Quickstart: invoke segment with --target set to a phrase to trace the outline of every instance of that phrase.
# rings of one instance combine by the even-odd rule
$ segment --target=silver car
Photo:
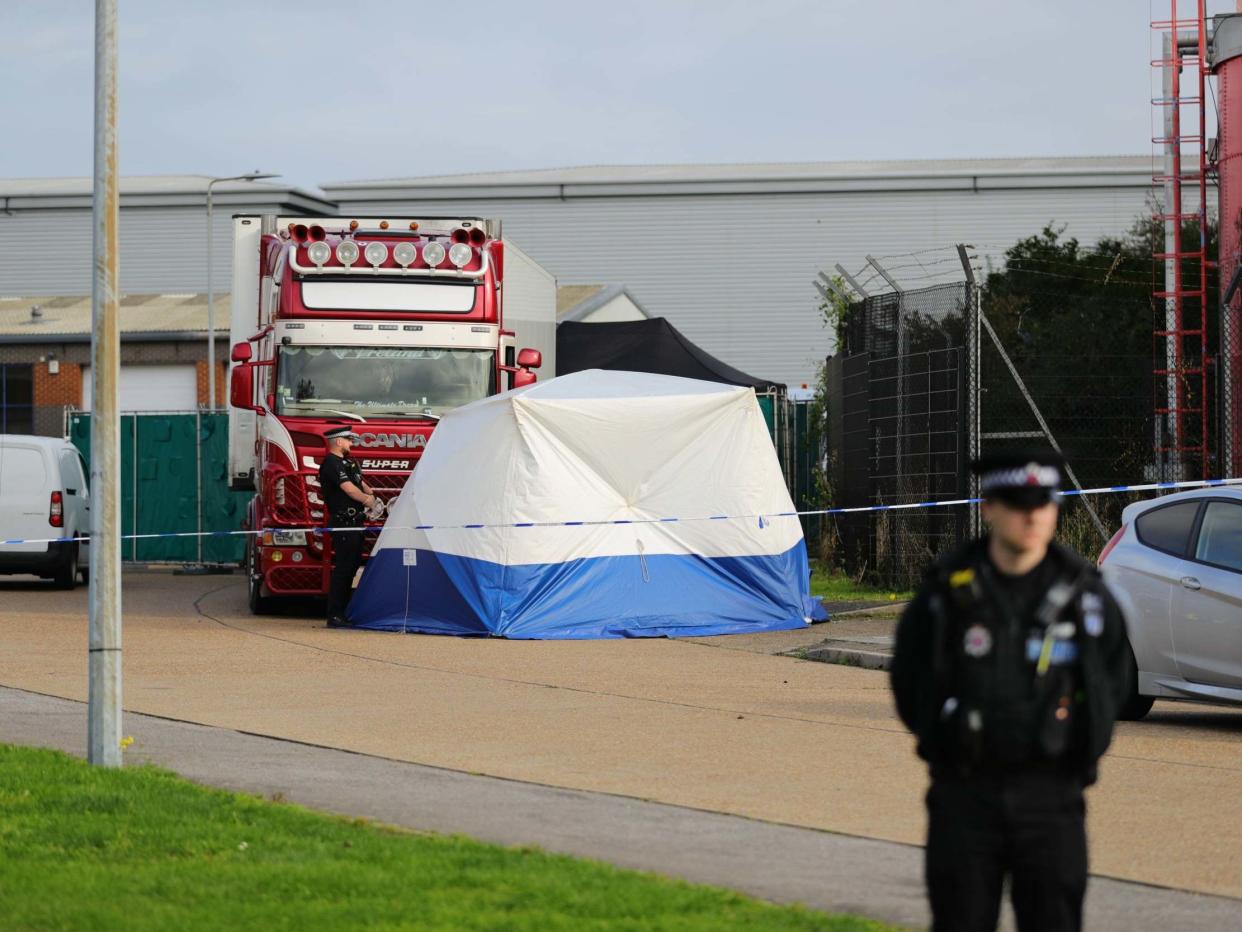
[[[1133,720],[1146,715],[1156,697],[1242,704],[1242,488],[1214,487],[1176,494],[1127,506],[1123,513],[1123,525],[1100,554],[1099,564],[1127,614],[1129,637],[1136,669],[1135,688],[1121,716]]]

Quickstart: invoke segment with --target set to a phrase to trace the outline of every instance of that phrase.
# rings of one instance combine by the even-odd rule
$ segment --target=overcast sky
[[[260,168],[310,188],[324,181],[593,164],[786,161],[1150,153],[1150,8],[1148,0],[746,0],[443,2],[120,0],[120,154],[122,174],[229,174]],[[0,3],[0,128],[0,177],[90,175],[92,163],[93,4],[88,0],[4,1]],[[1235,0],[1210,0],[1209,12],[1233,10]],[[1167,18],[1167,0],[1153,0],[1159,18]]]

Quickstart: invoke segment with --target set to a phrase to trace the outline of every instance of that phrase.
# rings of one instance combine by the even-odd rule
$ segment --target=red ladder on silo
[[[1177,0],[1170,0],[1170,19],[1152,22],[1152,29],[1168,35],[1162,56],[1151,63],[1167,80],[1162,96],[1151,99],[1167,130],[1151,141],[1165,150],[1166,171],[1153,177],[1167,190],[1162,212],[1154,216],[1166,226],[1166,251],[1154,255],[1166,268],[1166,285],[1153,293],[1165,306],[1165,324],[1154,327],[1156,349],[1163,348],[1163,362],[1154,369],[1156,394],[1155,417],[1166,428],[1157,436],[1156,451],[1167,479],[1188,479],[1194,471],[1207,478],[1211,470],[1209,458],[1209,364],[1207,337],[1207,188],[1209,168],[1207,157],[1205,96],[1208,67],[1206,0],[1197,0],[1197,17],[1179,21]],[[1197,96],[1182,96],[1181,68],[1193,63],[1197,86]],[[1182,108],[1195,106],[1198,133],[1183,134]],[[1198,241],[1194,248],[1186,248],[1183,223],[1197,221]],[[1184,186],[1197,186],[1198,210],[1185,211]],[[1183,148],[1194,145],[1195,151],[1188,168]]]

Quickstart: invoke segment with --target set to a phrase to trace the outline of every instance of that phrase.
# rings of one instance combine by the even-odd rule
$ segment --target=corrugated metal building
[[[967,242],[994,256],[1051,222],[1067,225],[1067,233],[1091,244],[1102,234],[1120,235],[1144,212],[1152,189],[1150,156],[1121,157],[739,165],[596,167],[331,183],[321,186],[343,214],[468,215],[503,218],[505,233],[565,283],[621,282],[651,315],[667,317],[694,342],[737,368],[794,385],[811,381],[817,365],[832,348],[818,317],[814,275],[838,262],[855,271],[867,255],[896,255]],[[947,262],[906,273],[911,287],[934,283],[936,273],[960,277],[960,266]]]
[[[737,368],[794,385],[809,381],[831,345],[817,317],[814,274],[839,262],[854,271],[862,267],[865,255],[889,256],[940,248],[949,259],[921,269],[916,258],[896,261],[898,278],[915,287],[961,274],[946,247],[965,241],[992,255],[1053,221],[1084,242],[1125,231],[1147,208],[1152,169],[1150,156],[1122,157],[743,165],[595,167],[324,184],[325,196],[272,182],[223,182],[214,187],[214,289],[222,296],[231,285],[230,217],[235,213],[471,215],[502,218],[506,235],[565,284],[618,283],[652,316],[666,316],[695,343]],[[90,289],[90,178],[0,180],[0,296],[87,295]],[[126,294],[199,293],[206,291],[205,175],[121,179],[121,289]],[[220,324],[227,320],[227,304],[216,306]]]
[[[91,177],[54,179],[0,179],[0,296],[74,295],[91,293],[92,181]],[[121,291],[128,293],[190,293],[206,291],[206,206],[207,176],[152,176],[120,179],[119,269]],[[214,291],[227,292],[231,286],[232,214],[270,212],[299,215],[336,214],[335,205],[318,195],[280,183],[228,181],[213,186]],[[227,304],[222,320],[227,323]]]

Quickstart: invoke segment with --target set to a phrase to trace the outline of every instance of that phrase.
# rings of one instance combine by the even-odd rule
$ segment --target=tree
[[[1164,366],[1164,339],[1154,339],[1154,331],[1164,327],[1165,303],[1153,293],[1163,287],[1163,265],[1156,257],[1165,247],[1161,221],[1144,216],[1121,238],[1104,237],[1088,249],[1053,225],[1007,249],[1003,268],[986,275],[983,308],[1061,445],[1087,484],[1109,484],[1141,477],[1154,461],[1156,392],[1164,392],[1163,378],[1154,378],[1153,371]],[[989,359],[990,345],[983,341],[983,433],[1013,433],[1017,424],[1031,426],[1027,407],[999,360]],[[1209,267],[1207,312],[1208,352],[1213,354],[1217,342],[1216,269]],[[1186,299],[1183,309],[1183,327],[1196,328],[1201,320],[1198,300]],[[1199,365],[1200,342],[1187,338],[1182,349],[1187,365]],[[1187,260],[1182,265],[1183,282],[1193,286],[1202,272],[1197,263]],[[1215,259],[1218,237],[1214,222],[1205,230],[1209,263]],[[1183,243],[1198,244],[1200,230],[1196,221],[1183,225]]]

